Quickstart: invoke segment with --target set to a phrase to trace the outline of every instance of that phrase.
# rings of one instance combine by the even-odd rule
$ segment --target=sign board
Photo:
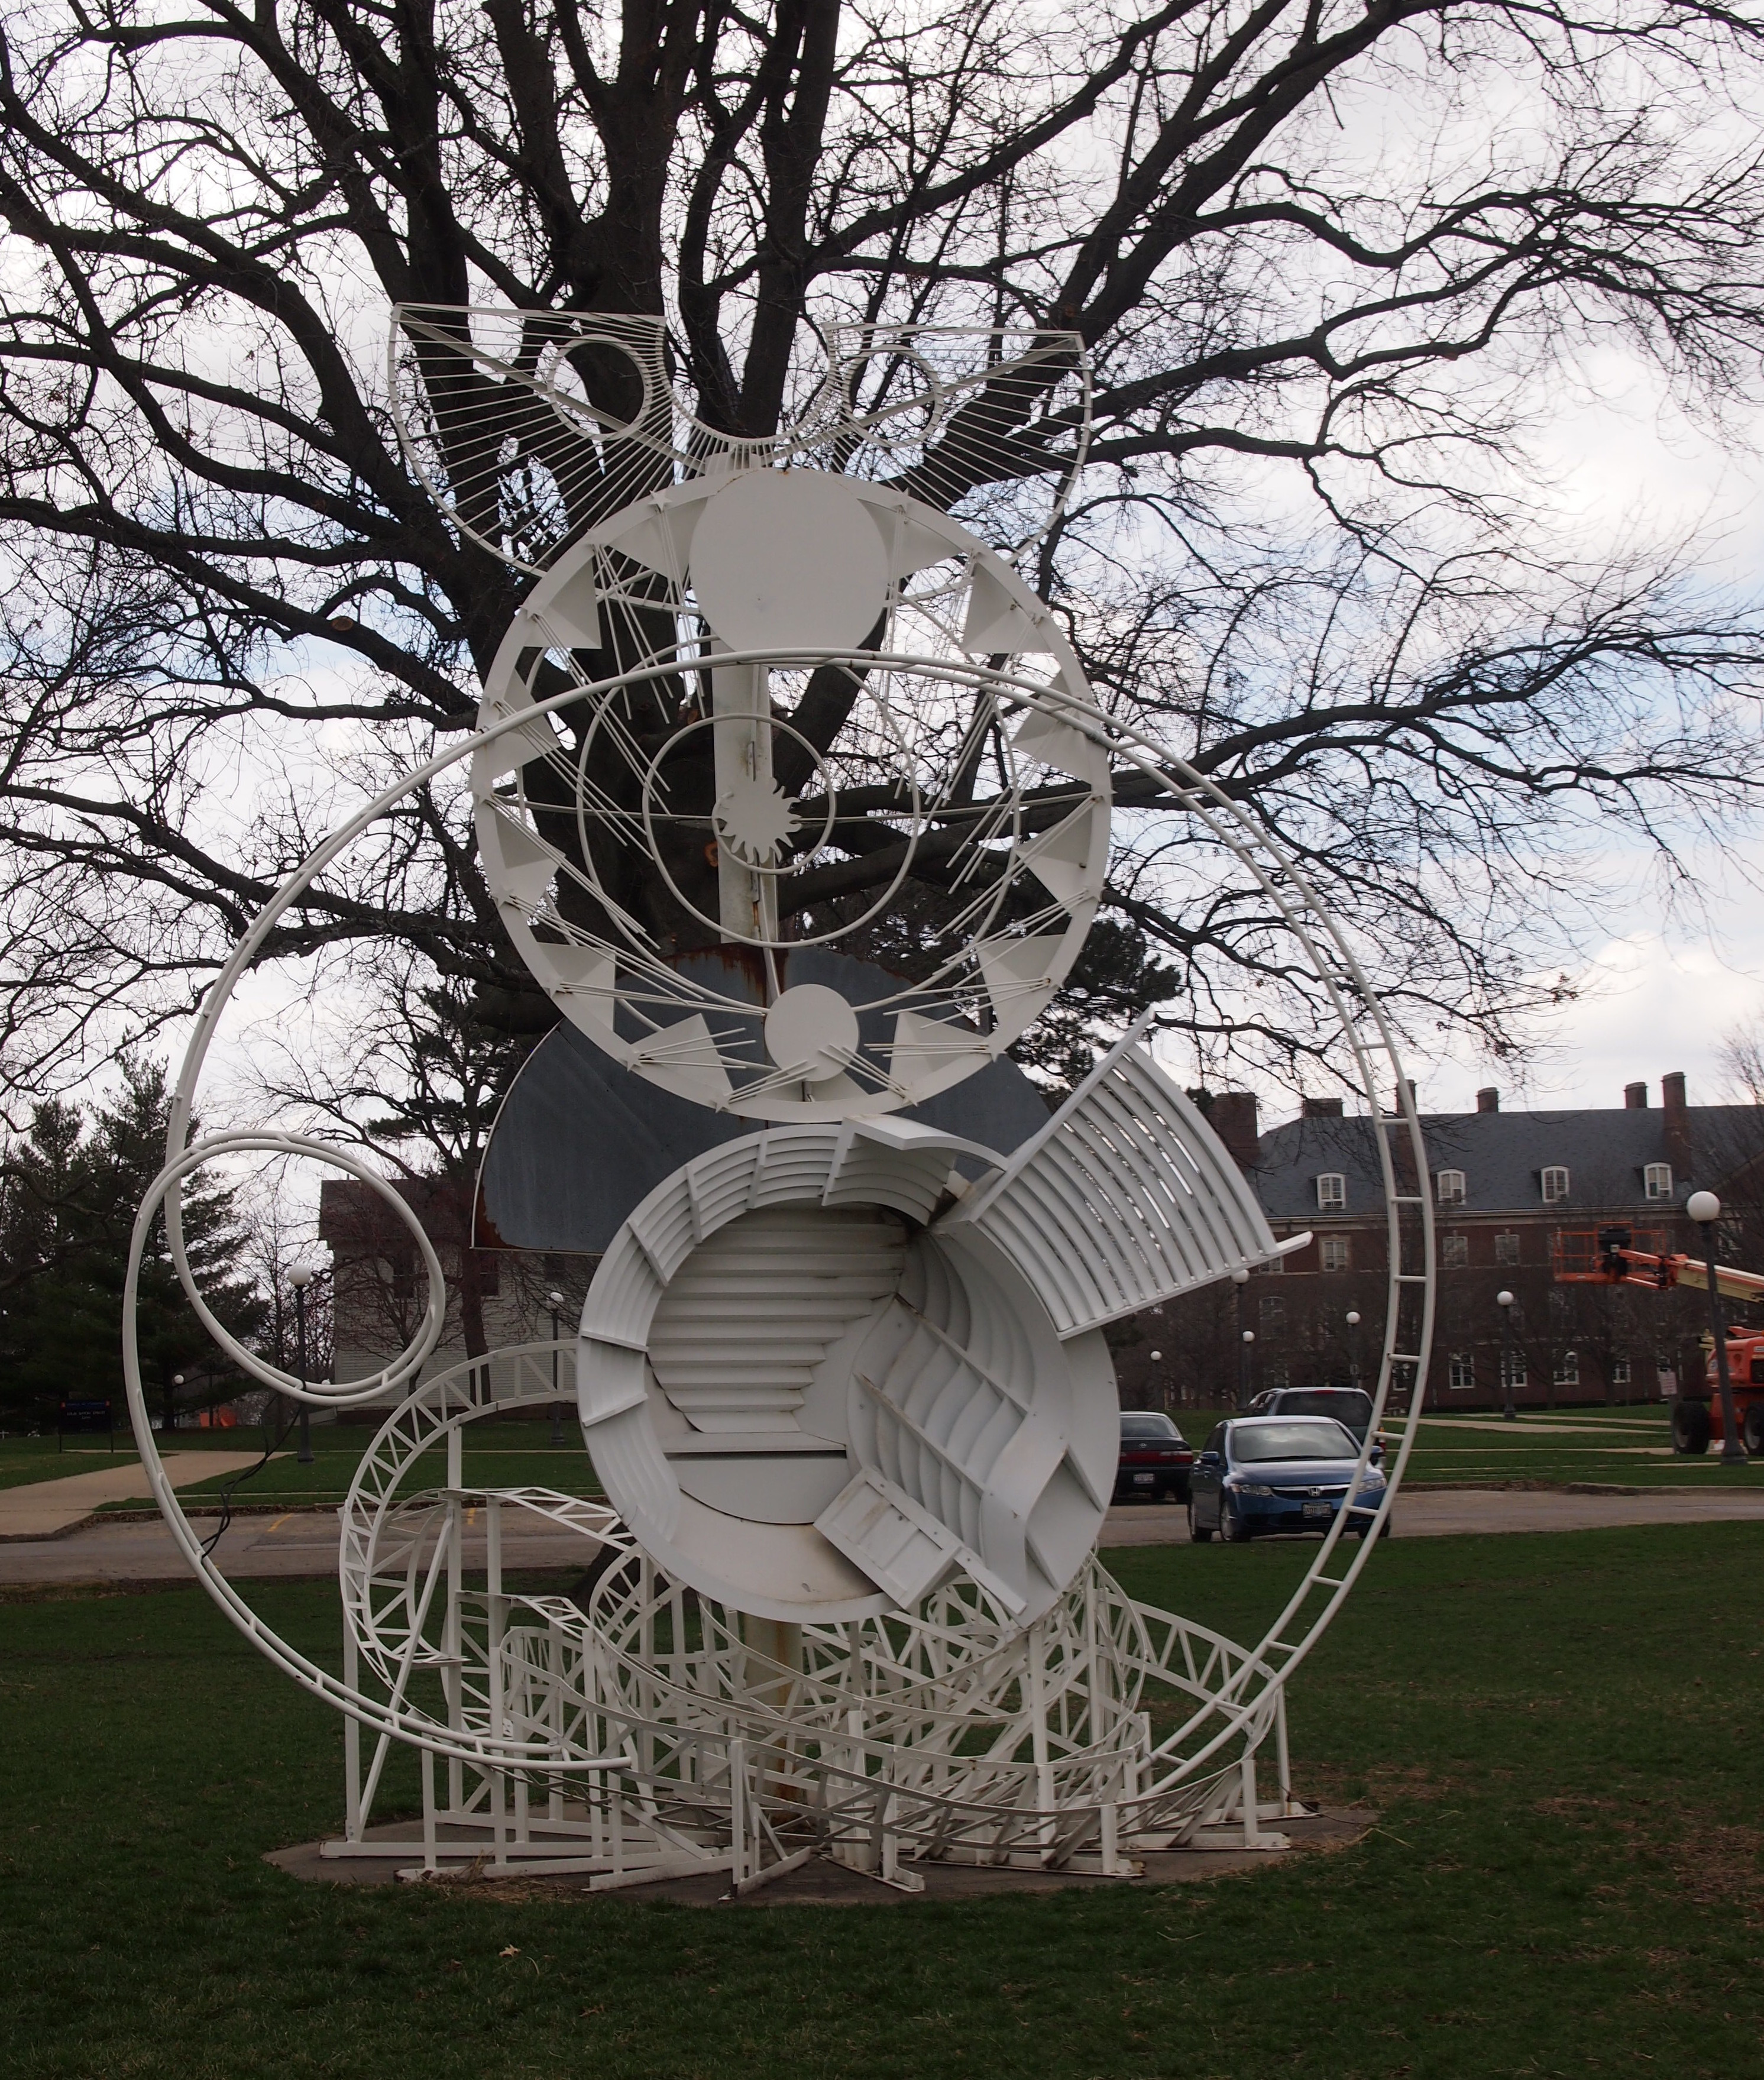
[[[111,1401],[106,1399],[63,1399],[58,1405],[58,1440],[67,1434],[115,1433]]]

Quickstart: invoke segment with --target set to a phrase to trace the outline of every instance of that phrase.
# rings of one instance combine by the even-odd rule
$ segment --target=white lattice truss
[[[1288,1810],[1280,1659],[1248,1652],[1214,1632],[1132,1600],[1093,1558],[1041,1620],[1021,1629],[970,1580],[953,1583],[907,1617],[802,1628],[800,1654],[786,1666],[744,1638],[740,1616],[682,1588],[657,1570],[609,1508],[547,1488],[467,1489],[459,1478],[467,1424],[551,1400],[553,1344],[539,1343],[459,1366],[426,1383],[388,1420],[363,1461],[343,1513],[341,1570],[350,1685],[379,1701],[422,1749],[422,1824],[395,1843],[367,1835],[394,1733],[384,1726],[364,1757],[359,1722],[350,1722],[347,1826],[333,1855],[409,1854],[413,1872],[471,1860],[495,1869],[588,1873],[597,1888],[718,1871],[743,1891],[819,1853],[913,1889],[922,1860],[1126,1873],[1136,1851],[1178,1844],[1230,1823],[1238,1840],[1267,1839],[1259,1823]],[[580,1535],[585,1583],[572,1596],[511,1593],[503,1580],[501,1526],[518,1510]],[[411,1491],[411,1470],[438,1447],[447,1457],[444,1486]],[[1255,1757],[1274,1737],[1277,1795],[1259,1799]]]

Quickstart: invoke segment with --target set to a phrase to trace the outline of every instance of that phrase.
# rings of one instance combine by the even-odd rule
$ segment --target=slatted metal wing
[[[976,1228],[1004,1252],[1039,1294],[1064,1340],[1301,1246],[1307,1235],[1277,1245],[1249,1183],[1196,1105],[1165,1076],[1139,1042],[1138,1026],[1098,1066],[1040,1135],[1019,1150],[998,1177],[945,1215],[944,1227]]]

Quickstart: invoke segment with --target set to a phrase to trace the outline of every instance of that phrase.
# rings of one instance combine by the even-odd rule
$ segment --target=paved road
[[[1399,1496],[1394,1536],[1405,1537],[1578,1529],[1737,1520],[1764,1523],[1764,1484],[1757,1493],[1675,1490],[1631,1495],[1585,1495],[1557,1492],[1463,1490]],[[59,1539],[0,1544],[0,1585],[179,1580],[188,1570],[162,1523],[97,1524]],[[216,1552],[228,1575],[241,1579],[309,1578],[334,1575],[337,1556],[335,1512],[302,1512],[281,1516],[236,1518]],[[504,1530],[505,1564],[511,1569],[568,1568],[585,1561],[581,1540],[545,1524],[526,1529],[520,1512],[511,1512]],[[1186,1512],[1175,1506],[1142,1505],[1111,1510],[1100,1542],[1107,1547],[1185,1541]],[[467,1566],[482,1566],[482,1545],[468,1524]],[[206,1533],[218,1520],[198,1520]]]

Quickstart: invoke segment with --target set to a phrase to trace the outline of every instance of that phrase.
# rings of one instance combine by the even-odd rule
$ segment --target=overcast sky
[[[1724,849],[1693,857],[1699,889],[1707,892],[1707,915],[1661,887],[1649,862],[1626,847],[1612,849],[1609,912],[1586,940],[1590,958],[1573,979],[1581,993],[1539,1037],[1546,1043],[1523,1071],[1464,1061],[1416,1062],[1424,1108],[1468,1109],[1479,1084],[1505,1085],[1512,1103],[1619,1105],[1625,1083],[1645,1079],[1654,1104],[1661,1073],[1684,1070],[1693,1103],[1722,1097],[1715,1053],[1724,1033],[1764,1012],[1764,837],[1733,832]],[[1703,563],[1712,578],[1745,594],[1758,593],[1764,568],[1764,412],[1718,431],[1690,424],[1641,366],[1615,349],[1590,363],[1582,398],[1566,401],[1555,421],[1552,457],[1562,493],[1595,532],[1608,529],[1611,538],[1698,530],[1706,543]]]

